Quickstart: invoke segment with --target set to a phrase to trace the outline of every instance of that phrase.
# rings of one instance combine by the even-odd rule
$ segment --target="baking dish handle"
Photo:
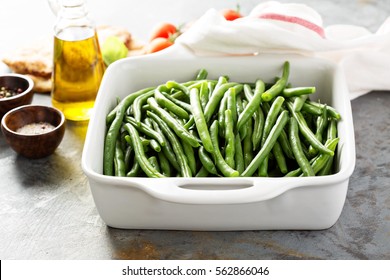
[[[254,180],[242,178],[230,178],[223,182],[226,178],[217,179],[217,181],[200,178],[194,181],[159,180],[158,185],[153,182],[148,182],[146,187],[139,187],[152,196],[158,199],[174,203],[197,204],[232,204],[251,203],[273,199],[290,189],[300,186],[300,178],[289,178],[288,182],[280,178],[263,178],[260,180]]]

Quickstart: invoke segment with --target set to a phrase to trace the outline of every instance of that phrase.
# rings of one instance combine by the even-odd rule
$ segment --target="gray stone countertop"
[[[318,231],[246,231],[212,232],[139,230],[122,230],[106,227],[96,210],[87,179],[81,168],[81,157],[87,125],[83,123],[69,123],[62,143],[53,156],[37,160],[28,160],[15,154],[6,143],[4,137],[0,134],[0,259],[332,259],[390,259],[390,92],[371,92],[352,101],[357,156],[356,167],[350,179],[348,192],[342,213],[335,225],[329,229]],[[357,1],[300,1],[316,7],[323,15],[325,24],[347,23],[360,24],[374,32],[390,13],[388,1],[361,0]],[[37,18],[25,29],[51,26],[53,19],[42,16]],[[89,1],[97,4],[91,11],[104,22],[110,15],[110,8],[105,11],[106,18],[102,17],[101,1]],[[14,34],[15,42],[20,42],[18,26],[10,24],[9,28],[0,30],[4,36]],[[218,8],[222,7],[222,1],[199,1],[200,8],[186,12],[205,11],[207,5],[214,5]],[[50,97],[44,94],[35,94],[33,103],[50,105]],[[7,7],[15,7],[22,2],[26,5],[43,5],[34,1],[8,1]],[[241,3],[245,12],[258,1],[249,1]],[[1,19],[12,23],[17,19],[5,12]],[[140,10],[146,5],[151,4],[149,0],[139,2],[133,9]],[[124,22],[122,17],[110,17],[115,23]],[[10,46],[0,43],[0,50]],[[155,21],[164,20],[163,13]],[[150,19],[151,14],[144,14],[145,19]]]

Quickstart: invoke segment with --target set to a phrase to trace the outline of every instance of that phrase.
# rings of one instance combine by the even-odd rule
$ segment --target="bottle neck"
[[[71,20],[72,19],[77,19],[87,17],[88,13],[84,3],[79,4],[81,5],[74,5],[64,4],[62,5],[59,13],[59,17]]]
[[[86,6],[85,1],[81,0],[63,0],[59,2],[61,4],[59,14],[58,12],[57,21],[54,28],[54,32],[55,36],[63,40],[67,40],[71,41],[87,39],[87,38],[95,36],[95,25],[93,21],[88,17],[88,12]]]

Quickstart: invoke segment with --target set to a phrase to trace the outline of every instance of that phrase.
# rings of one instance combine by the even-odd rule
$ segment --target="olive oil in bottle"
[[[105,68],[102,58],[96,32],[93,23],[87,17],[84,1],[78,0],[62,0],[62,4],[55,29],[53,67],[53,72],[52,102],[53,106],[61,110],[68,120],[79,121],[88,120],[90,116]]]

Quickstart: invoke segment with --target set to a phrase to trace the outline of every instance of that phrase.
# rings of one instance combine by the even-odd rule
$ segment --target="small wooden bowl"
[[[0,119],[9,111],[17,107],[24,105],[31,104],[33,97],[33,89],[34,83],[31,78],[24,75],[17,74],[11,73],[0,75],[0,88],[3,87],[14,89],[17,88],[21,89],[23,91],[12,97],[0,98]]]
[[[13,150],[24,157],[33,159],[42,158],[51,155],[56,149],[62,141],[65,131],[65,118],[62,112],[52,107],[37,105],[26,105],[14,109],[5,114],[1,122],[1,128],[6,140]],[[16,131],[25,126],[31,124],[38,124],[41,123],[48,123],[55,127],[49,131],[36,134],[26,134]]]

